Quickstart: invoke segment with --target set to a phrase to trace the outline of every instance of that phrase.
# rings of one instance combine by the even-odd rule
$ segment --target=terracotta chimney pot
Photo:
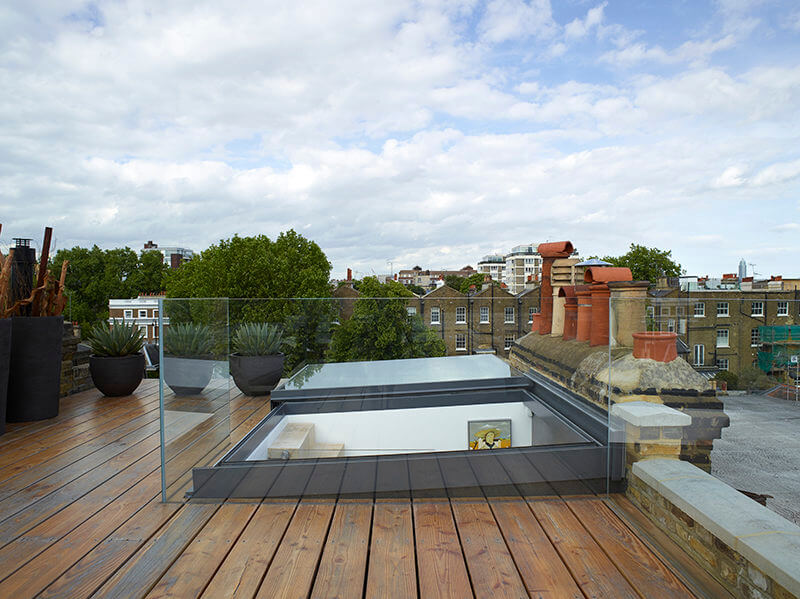
[[[598,267],[594,266],[586,269],[584,273],[584,282],[588,284],[595,283],[606,283],[614,281],[632,281],[632,274],[629,268],[625,267]]]
[[[576,336],[576,341],[588,341],[590,337],[592,316],[592,301],[590,287],[589,285],[574,286],[577,300],[577,313]]]

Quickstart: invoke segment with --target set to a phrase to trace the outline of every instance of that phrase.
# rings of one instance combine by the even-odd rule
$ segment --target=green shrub
[[[723,370],[715,375],[715,380],[719,381],[723,381],[727,383],[727,387],[729,390],[738,389],[739,381],[738,377],[736,374],[726,370]]]
[[[276,324],[264,323],[248,323],[241,326],[234,335],[232,339],[232,346],[235,353],[244,356],[256,356],[271,355],[279,353],[285,341],[283,337],[283,332],[280,326]]]
[[[142,350],[143,340],[143,331],[133,324],[121,323],[114,323],[109,326],[99,325],[92,330],[87,340],[88,344],[91,348],[94,355],[104,357],[123,357],[137,353]]]
[[[213,341],[210,328],[204,324],[185,323],[171,325],[166,329],[164,337],[164,354],[176,357],[206,357],[212,354]]]

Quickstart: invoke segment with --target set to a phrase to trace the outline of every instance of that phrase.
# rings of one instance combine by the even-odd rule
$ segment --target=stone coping
[[[622,403],[614,404],[611,411],[612,415],[620,418],[629,424],[638,427],[664,427],[691,426],[692,418],[687,414],[662,404],[642,401],[633,401]]]
[[[728,485],[687,462],[668,459],[650,459],[634,463],[632,469],[634,475],[653,488],[669,501],[796,596],[800,596],[800,527],[752,500]]]

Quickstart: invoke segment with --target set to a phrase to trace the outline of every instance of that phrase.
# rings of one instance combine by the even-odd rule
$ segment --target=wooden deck
[[[133,397],[109,400],[94,390],[63,399],[60,416],[50,421],[13,425],[0,439],[0,597],[125,598],[143,597],[266,598],[484,598],[607,597],[612,598],[695,597],[686,584],[600,498],[571,496],[384,500],[275,500],[259,503],[161,503],[158,391],[156,381],[145,381]],[[239,396],[231,402],[230,424],[233,440],[240,438],[269,411],[268,401]],[[171,483],[175,490],[184,488],[187,479],[175,474]]]

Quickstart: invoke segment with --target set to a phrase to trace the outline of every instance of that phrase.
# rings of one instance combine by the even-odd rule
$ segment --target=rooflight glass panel
[[[316,364],[308,365],[288,381],[283,388],[287,390],[302,390],[326,388],[378,386],[446,382],[464,380],[494,379],[512,376],[511,366],[493,355],[468,355],[381,361],[370,361]]]

